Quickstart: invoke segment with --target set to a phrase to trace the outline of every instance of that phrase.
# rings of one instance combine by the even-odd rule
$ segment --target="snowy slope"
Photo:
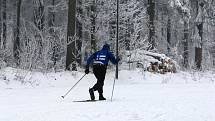
[[[16,70],[8,68],[0,71],[0,121],[215,121],[215,87],[214,82],[215,78],[212,72],[204,73],[189,73],[181,72],[176,74],[156,75],[148,72],[144,73],[138,70],[132,71],[120,71],[120,78],[116,82],[114,97],[112,103],[110,100],[112,87],[114,76],[114,72],[108,72],[105,84],[104,94],[108,101],[82,103],[80,102],[72,102],[76,100],[80,100],[89,99],[88,88],[94,84],[96,78],[91,74],[87,75],[67,97],[63,100],[60,96],[66,93],[66,91],[84,74],[80,72],[73,73],[69,72],[49,73],[44,74],[36,72],[31,72],[25,73],[26,75],[22,84],[18,81],[14,79]]]

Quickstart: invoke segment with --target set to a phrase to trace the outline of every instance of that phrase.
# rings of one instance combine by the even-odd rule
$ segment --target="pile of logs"
[[[174,63],[171,59],[167,59],[167,60],[162,59],[161,62],[162,63],[154,62],[150,62],[150,64],[147,68],[147,71],[151,72],[155,72],[159,73],[164,74],[168,72],[176,73],[176,67]]]
[[[177,63],[172,59],[163,54],[155,53],[150,52],[141,50],[139,50],[134,51],[128,53],[130,54],[127,54],[128,60],[127,58],[127,63],[136,63],[137,65],[137,67],[142,67],[146,70],[150,72],[159,73],[164,74],[168,72],[175,73],[177,72],[177,68],[176,67]],[[140,66],[141,65],[143,66]]]

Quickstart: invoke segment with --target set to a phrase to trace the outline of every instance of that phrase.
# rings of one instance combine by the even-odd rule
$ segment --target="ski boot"
[[[90,88],[89,91],[91,100],[95,100],[94,92],[93,88]]]
[[[100,94],[99,95],[99,100],[106,100],[106,98],[104,98],[102,93]]]

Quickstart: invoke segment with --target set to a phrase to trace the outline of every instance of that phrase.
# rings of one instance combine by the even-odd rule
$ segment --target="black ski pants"
[[[102,94],[103,93],[103,89],[105,77],[107,68],[107,65],[97,64],[95,65],[93,65],[93,72],[94,74],[97,79],[97,83],[93,86],[93,90],[96,91],[98,91],[99,94]]]

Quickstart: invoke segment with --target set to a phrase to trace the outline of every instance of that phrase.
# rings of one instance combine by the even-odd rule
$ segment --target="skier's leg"
[[[103,89],[104,83],[106,72],[106,66],[104,65],[100,65],[98,66],[94,69],[94,73],[97,79],[97,83],[95,84],[93,88],[95,88],[93,89],[99,92],[99,93],[103,93]]]
[[[95,100],[94,90],[95,89],[91,88],[89,90],[91,100]]]
[[[104,83],[106,72],[106,66],[101,66],[101,72],[99,77],[98,86],[99,100],[106,100],[106,98],[104,98],[103,93],[103,89]]]
[[[99,86],[98,87],[98,83],[99,77],[98,76],[99,74],[97,70],[99,70],[97,66],[93,66],[93,72],[96,78],[97,78],[97,82],[93,87],[89,89],[89,92],[91,100],[95,100],[94,90],[95,91],[97,91]]]
[[[100,67],[96,65],[94,65],[93,68],[93,72],[97,80],[96,84],[93,86],[94,91],[98,91],[99,87],[100,83],[99,85],[101,79],[100,78],[101,73],[100,75],[101,71],[100,73],[101,70]]]
[[[102,74],[103,76],[102,72],[103,73],[102,67],[97,65],[94,65],[93,68],[93,72],[97,80],[96,84],[94,85],[95,89],[93,90],[98,90],[98,88],[101,82],[102,79],[103,81]]]
[[[105,98],[103,96],[103,89],[104,83],[106,72],[107,66],[105,65],[94,65],[93,68],[93,72],[96,78],[97,78],[97,82],[93,87],[92,89],[95,91],[98,91],[99,95],[99,100],[105,100]]]

